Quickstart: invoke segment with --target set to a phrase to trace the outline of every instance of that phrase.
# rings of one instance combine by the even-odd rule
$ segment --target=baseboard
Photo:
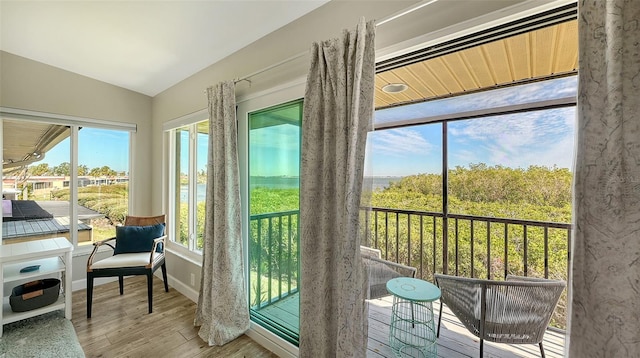
[[[197,303],[199,294],[199,292],[195,290],[169,274],[168,273],[167,277],[170,286],[175,289],[183,295],[192,300],[192,301]]]
[[[72,291],[76,291],[86,289],[87,287],[87,281],[85,277],[84,279],[72,281]],[[98,278],[94,278],[94,286],[98,286],[104,284],[112,282],[117,281],[117,277],[100,277]]]

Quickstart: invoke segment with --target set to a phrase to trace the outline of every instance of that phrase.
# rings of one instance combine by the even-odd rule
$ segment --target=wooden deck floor
[[[470,333],[466,329],[445,305],[440,336],[438,340],[438,357],[448,358],[479,357],[479,340]],[[369,301],[368,358],[394,357],[388,343],[389,337],[389,324],[391,320],[391,312],[392,300],[391,296]],[[491,342],[484,342],[484,358],[540,358],[539,346],[533,344],[519,345],[496,344]],[[299,304],[299,295],[296,295],[262,309],[261,314],[269,315],[291,327],[298,327],[297,312],[296,308]],[[565,339],[564,334],[549,330],[545,335],[544,346],[546,357],[551,358],[559,358],[564,357],[564,351]],[[440,305],[438,300],[433,306],[436,319],[440,313]]]

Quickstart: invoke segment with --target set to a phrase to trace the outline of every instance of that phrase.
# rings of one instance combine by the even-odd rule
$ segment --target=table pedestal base
[[[432,302],[412,302],[394,295],[393,300],[391,323],[389,341],[392,351],[396,357],[437,357],[436,335]]]

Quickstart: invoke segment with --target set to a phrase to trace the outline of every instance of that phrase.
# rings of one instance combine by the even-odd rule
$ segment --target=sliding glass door
[[[248,158],[249,213],[249,300],[252,320],[294,344],[298,344],[299,322],[299,186],[302,100],[297,100],[292,102],[249,113]]]

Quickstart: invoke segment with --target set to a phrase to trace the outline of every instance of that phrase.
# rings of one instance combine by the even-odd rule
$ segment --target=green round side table
[[[393,301],[389,340],[390,347],[396,357],[437,357],[436,333],[432,302],[440,298],[441,292],[438,287],[426,281],[414,278],[400,277],[388,281],[386,286],[389,293],[393,295]]]

